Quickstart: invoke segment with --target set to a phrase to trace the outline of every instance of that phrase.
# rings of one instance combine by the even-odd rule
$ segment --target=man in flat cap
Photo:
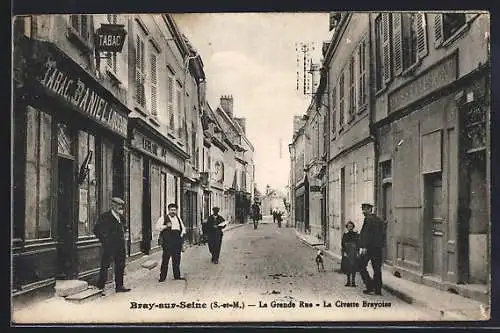
[[[120,198],[115,197],[111,199],[111,209],[101,214],[92,231],[100,241],[102,245],[101,264],[99,278],[97,285],[98,289],[104,289],[107,276],[107,272],[112,259],[114,263],[115,287],[116,292],[127,292],[131,290],[124,287],[124,274],[126,254],[125,237],[125,233],[127,229],[124,214],[124,201]]]
[[[373,205],[369,203],[363,203],[361,206],[364,216],[364,223],[360,232],[359,239],[360,263],[360,274],[366,287],[363,293],[368,294],[374,293],[377,295],[381,295],[382,283],[381,268],[382,264],[382,250],[384,246],[385,238],[385,223],[372,212]],[[373,269],[373,278],[371,278],[367,270],[368,261],[370,261]]]
[[[209,250],[212,255],[211,263],[218,264],[220,252],[223,233],[222,229],[226,227],[227,223],[223,217],[219,215],[220,207],[212,207],[213,214],[208,217],[207,225],[206,225],[208,241]]]

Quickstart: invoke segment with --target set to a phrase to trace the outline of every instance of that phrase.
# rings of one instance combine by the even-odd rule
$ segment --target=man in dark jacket
[[[385,225],[383,221],[372,212],[373,205],[364,202],[361,206],[364,216],[364,223],[360,232],[359,239],[360,265],[360,274],[366,287],[367,288],[362,293],[369,294],[374,293],[381,296],[382,282],[381,270],[382,260],[382,250],[384,246],[385,238]],[[370,261],[373,269],[373,278],[370,277],[367,269],[368,261]]]
[[[206,226],[207,233],[208,239],[209,250],[212,255],[211,263],[218,264],[219,258],[223,233],[222,229],[226,227],[227,223],[223,217],[219,215],[219,207],[212,207],[213,214],[209,216]]]
[[[101,264],[99,278],[97,285],[98,289],[104,289],[105,284],[107,277],[107,272],[112,258],[114,262],[115,288],[116,292],[129,292],[130,288],[125,288],[123,284],[126,254],[125,248],[125,242],[126,222],[124,216],[124,200],[114,197],[111,201],[111,209],[100,216],[92,231],[100,241],[102,245]]]

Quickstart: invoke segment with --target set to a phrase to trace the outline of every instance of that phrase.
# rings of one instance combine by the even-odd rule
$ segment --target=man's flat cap
[[[370,203],[362,203],[361,206],[363,208],[367,207],[368,208],[373,208],[373,205]]]
[[[124,205],[125,203],[121,198],[117,197],[114,197],[111,199],[112,203],[113,203],[121,205]]]

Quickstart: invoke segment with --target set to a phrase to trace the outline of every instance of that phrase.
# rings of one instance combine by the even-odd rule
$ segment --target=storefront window
[[[79,237],[91,235],[93,226],[97,218],[97,202],[98,198],[97,186],[96,159],[96,144],[94,136],[84,131],[79,131],[79,140],[78,163],[80,179],[79,180],[79,194],[78,198],[79,206],[78,210],[79,214],[78,223],[78,233]]]
[[[51,185],[51,161],[52,151],[51,147],[52,137],[52,116],[28,106],[27,112],[26,165],[26,182],[25,231],[25,239],[29,240],[49,238],[52,236],[51,219],[52,206]]]
[[[73,137],[70,131],[70,127],[66,124],[62,123],[58,123],[57,127],[58,129],[58,153],[61,154],[69,156],[73,156]]]
[[[160,185],[160,211],[162,215],[164,215],[166,211],[165,193],[166,191],[166,174],[163,172],[161,172]]]

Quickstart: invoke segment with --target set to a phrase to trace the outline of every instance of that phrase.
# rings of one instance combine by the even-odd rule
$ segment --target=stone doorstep
[[[56,283],[54,287],[56,296],[64,297],[78,293],[84,291],[88,288],[88,282],[81,280],[56,280]]]
[[[75,294],[70,295],[66,297],[65,296],[65,300],[73,303],[81,303],[97,299],[99,297],[100,297],[103,291],[99,289],[95,288],[89,288],[85,290]]]

